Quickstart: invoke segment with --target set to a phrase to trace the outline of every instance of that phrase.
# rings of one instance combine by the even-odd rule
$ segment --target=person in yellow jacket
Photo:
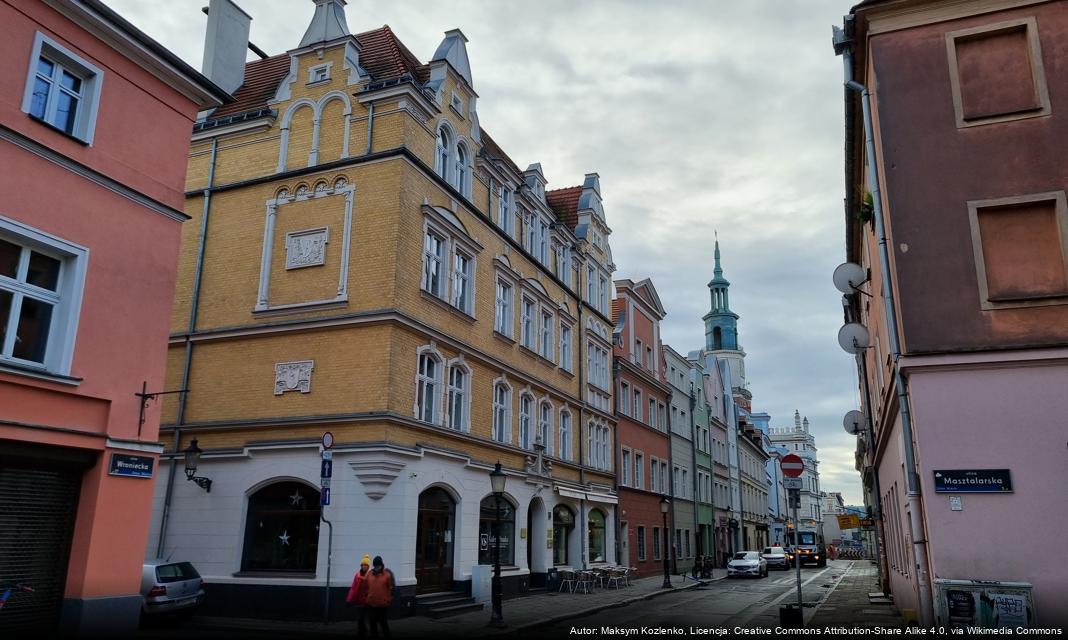
[[[357,638],[363,638],[367,636],[367,608],[368,585],[366,578],[370,570],[371,560],[369,555],[365,554],[361,560],[360,567],[354,576],[353,582],[345,600],[349,606],[356,606],[358,610],[358,627]]]
[[[385,638],[390,637],[387,616],[388,609],[392,602],[393,592],[395,585],[394,577],[391,571],[385,568],[381,556],[376,556],[373,561],[372,568],[364,577],[367,583],[367,595],[366,604],[368,611],[369,625],[372,638],[377,638],[380,627]]]

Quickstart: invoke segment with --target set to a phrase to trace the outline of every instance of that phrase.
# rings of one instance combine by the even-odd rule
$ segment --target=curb
[[[594,614],[607,609],[621,607],[673,593],[690,590],[701,586],[700,582],[653,592],[619,601],[599,605],[585,609],[562,614],[536,622],[526,624],[503,630],[498,635],[510,634],[528,631],[537,627],[542,627],[575,618]],[[714,582],[725,579],[726,575],[721,577],[708,579],[707,582]]]

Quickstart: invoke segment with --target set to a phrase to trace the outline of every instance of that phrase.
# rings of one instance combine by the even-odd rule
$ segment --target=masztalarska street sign
[[[935,492],[942,493],[1006,493],[1013,492],[1010,470],[1006,469],[976,469],[972,470],[934,470]]]

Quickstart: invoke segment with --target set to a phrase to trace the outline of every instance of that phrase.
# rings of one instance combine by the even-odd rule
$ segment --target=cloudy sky
[[[795,407],[810,419],[820,452],[822,489],[843,492],[847,502],[861,503],[859,479],[853,467],[853,439],[841,429],[842,415],[859,404],[852,359],[838,348],[835,335],[842,322],[840,297],[829,281],[834,267],[844,260],[842,66],[831,50],[831,29],[849,9],[850,0],[538,0],[348,0],[348,26],[356,33],[387,24],[420,59],[427,61],[447,30],[460,27],[467,37],[481,123],[520,166],[541,161],[552,189],[580,184],[586,171],[600,173],[618,278],[652,278],[669,313],[663,325],[663,339],[681,353],[704,346],[703,316],[709,308],[708,282],[713,274],[713,230],[718,230],[733,309],[741,316],[739,328],[755,410],[769,412],[774,427],[791,425]],[[200,10],[208,0],[105,0],[113,8],[199,69],[206,19]],[[313,0],[237,0],[253,17],[251,41],[272,55],[296,47],[314,10]]]

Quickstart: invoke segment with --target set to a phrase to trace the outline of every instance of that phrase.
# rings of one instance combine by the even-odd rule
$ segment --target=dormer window
[[[455,91],[451,93],[450,106],[463,118],[463,111],[464,103],[462,97]]]

